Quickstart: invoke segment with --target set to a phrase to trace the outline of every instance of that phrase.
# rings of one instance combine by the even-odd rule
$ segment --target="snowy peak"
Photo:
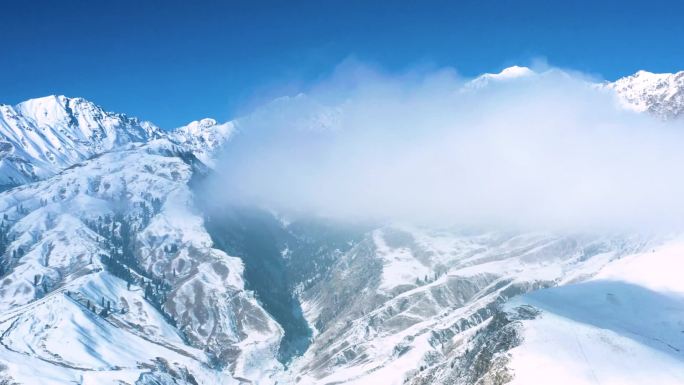
[[[481,78],[498,79],[509,79],[529,76],[534,74],[535,72],[530,69],[530,68],[522,66],[512,66],[502,70],[501,72],[495,74],[487,73],[482,75]]]
[[[654,73],[641,70],[632,75],[621,78],[614,82],[608,82],[592,85],[600,88],[604,88],[614,91],[623,107],[638,112],[645,112],[664,120],[676,118],[684,113],[684,71],[673,73]],[[485,73],[466,83],[465,90],[480,89],[494,83],[500,83],[544,74],[545,72],[538,73],[525,66],[511,66],[498,73]],[[556,70],[548,70],[547,73]]]
[[[663,119],[669,119],[679,117],[684,111],[684,71],[673,73],[652,73],[647,71],[641,70],[632,75],[620,79],[612,83],[607,83],[605,87],[615,90],[624,106],[633,110],[640,112],[648,112]]]
[[[210,118],[207,118],[196,121],[194,121],[185,126],[180,127],[172,131],[169,135],[170,139],[187,150],[192,152],[202,161],[206,164],[212,165],[212,154],[226,142],[234,131],[235,125],[232,121],[220,124],[215,120]]]
[[[502,70],[498,73],[486,73],[479,76],[469,82],[466,86],[473,88],[479,88],[488,85],[490,82],[503,81],[531,76],[537,73],[527,67],[521,66],[512,66]]]
[[[107,112],[97,105],[82,98],[72,98],[52,95],[25,101],[14,106],[0,104],[0,186],[10,186],[48,177],[69,166],[127,143],[142,143],[163,136],[161,130],[151,123],[128,117],[126,115]]]
[[[184,149],[193,153],[204,162],[210,165],[213,153],[230,137],[234,127],[232,122],[220,124],[215,119],[204,119],[192,122],[169,133],[163,131],[152,123],[122,114],[109,112],[84,98],[71,98],[61,95],[51,95],[25,101],[14,106],[0,104],[0,190],[51,176],[68,167],[92,157],[131,143],[146,143],[152,140],[166,137]]]

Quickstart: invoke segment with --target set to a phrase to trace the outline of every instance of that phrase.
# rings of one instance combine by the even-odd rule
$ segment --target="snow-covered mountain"
[[[518,66],[512,66],[502,70],[498,73],[485,73],[468,82],[467,88],[479,88],[486,87],[490,82],[504,81],[532,76],[536,73],[528,67]]]
[[[275,357],[282,331],[244,287],[242,261],[214,248],[200,217],[192,209],[192,195],[187,184],[193,174],[203,170],[165,138],[142,144],[130,144],[83,162],[49,179],[15,188],[0,195],[0,209],[4,214],[1,243],[3,278],[0,288],[0,323],[2,330],[0,358],[13,382],[62,384],[77,381],[94,384],[134,382],[139,378],[154,378],[171,374],[180,382],[219,383],[220,368],[231,374],[226,377],[259,379],[281,368]]]
[[[212,155],[229,139],[235,128],[235,122],[228,122],[220,124],[214,119],[206,118],[201,120],[192,122],[187,125],[175,129],[169,135],[170,139],[175,142],[194,153],[202,162],[209,165],[213,165]]]
[[[684,111],[684,70],[674,74],[668,73],[661,73],[657,74],[645,71],[639,71],[633,75],[622,78],[612,83],[607,83],[606,86],[616,91],[625,106],[640,112],[648,112],[663,119],[678,118]]]
[[[127,143],[143,143],[162,136],[160,129],[148,122],[118,114],[107,112],[93,103],[81,98],[70,98],[63,96],[50,96],[29,100],[14,106],[0,104],[0,185],[11,186],[49,177],[69,166]]]
[[[318,384],[484,384],[560,382],[581,383],[684,384],[684,360],[681,333],[684,328],[684,290],[678,280],[682,239],[613,235],[487,232],[391,225],[348,225],[312,217],[287,221],[257,208],[218,208],[210,206],[193,186],[210,172],[218,149],[227,146],[243,118],[222,124],[206,118],[168,132],[126,115],[107,112],[85,99],[51,96],[0,108],[0,184],[10,187],[0,195],[0,384]],[[601,85],[633,108],[667,119],[677,118],[682,110],[682,74],[658,75],[642,73]],[[536,75],[525,67],[516,67],[477,78],[467,88]],[[337,110],[325,110],[292,123],[314,129],[328,129],[339,119]],[[641,368],[625,376],[624,365]],[[281,108],[283,98],[268,108]]]

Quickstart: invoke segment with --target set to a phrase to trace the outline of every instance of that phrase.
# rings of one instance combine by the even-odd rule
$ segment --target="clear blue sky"
[[[28,98],[54,94],[86,97],[108,109],[138,116],[168,129],[208,115],[223,121],[244,112],[256,103],[276,95],[295,92],[329,73],[335,66],[350,55],[394,72],[417,65],[450,66],[467,76],[499,70],[511,64],[527,64],[534,58],[545,57],[550,64],[585,71],[611,80],[643,68],[655,72],[684,70],[684,1],[487,0],[469,1],[243,1],[110,1],[98,0],[34,1],[0,0],[0,103],[13,104]]]

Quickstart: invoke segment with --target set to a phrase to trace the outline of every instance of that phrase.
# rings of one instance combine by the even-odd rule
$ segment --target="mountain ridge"
[[[14,106],[4,105],[0,106],[0,147],[3,151],[0,155],[0,185],[15,185],[41,179],[55,174],[65,168],[91,157],[129,143],[144,143],[162,136],[160,129],[151,123],[115,113],[107,112],[97,105],[82,98],[72,98],[52,95],[45,97],[27,100]]]
[[[229,141],[243,117],[220,123],[211,118],[200,119],[170,130],[163,130],[152,123],[120,113],[108,112],[96,104],[80,97],[73,98],[60,95],[51,95],[24,101],[15,105],[0,104],[0,186],[10,187],[50,176],[69,166],[127,143],[142,143],[163,137],[190,151],[207,165],[213,165],[212,153]],[[678,118],[684,111],[684,72],[655,74],[641,69],[633,75],[626,76],[612,82],[595,83],[596,86],[616,93],[619,101],[624,108],[640,112],[645,112],[665,120]],[[486,73],[466,82],[466,87],[482,88],[491,82],[504,82],[542,74],[524,66],[511,66],[497,73]],[[329,125],[331,117],[326,116],[326,122],[311,121],[305,124]],[[282,97],[273,102],[279,103]]]

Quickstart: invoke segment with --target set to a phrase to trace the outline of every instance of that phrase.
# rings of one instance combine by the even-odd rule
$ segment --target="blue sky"
[[[223,121],[243,113],[258,103],[273,97],[297,92],[329,74],[337,64],[350,57],[379,66],[388,72],[398,72],[418,66],[452,67],[467,76],[496,71],[513,64],[525,64],[542,57],[552,65],[576,69],[611,80],[644,69],[660,73],[684,69],[684,2],[676,0],[618,1],[481,0],[477,1],[253,1],[249,2],[213,1],[18,1],[0,0],[0,103],[13,104],[25,99],[52,94],[85,97],[109,109],[148,119],[168,129],[208,115]]]

